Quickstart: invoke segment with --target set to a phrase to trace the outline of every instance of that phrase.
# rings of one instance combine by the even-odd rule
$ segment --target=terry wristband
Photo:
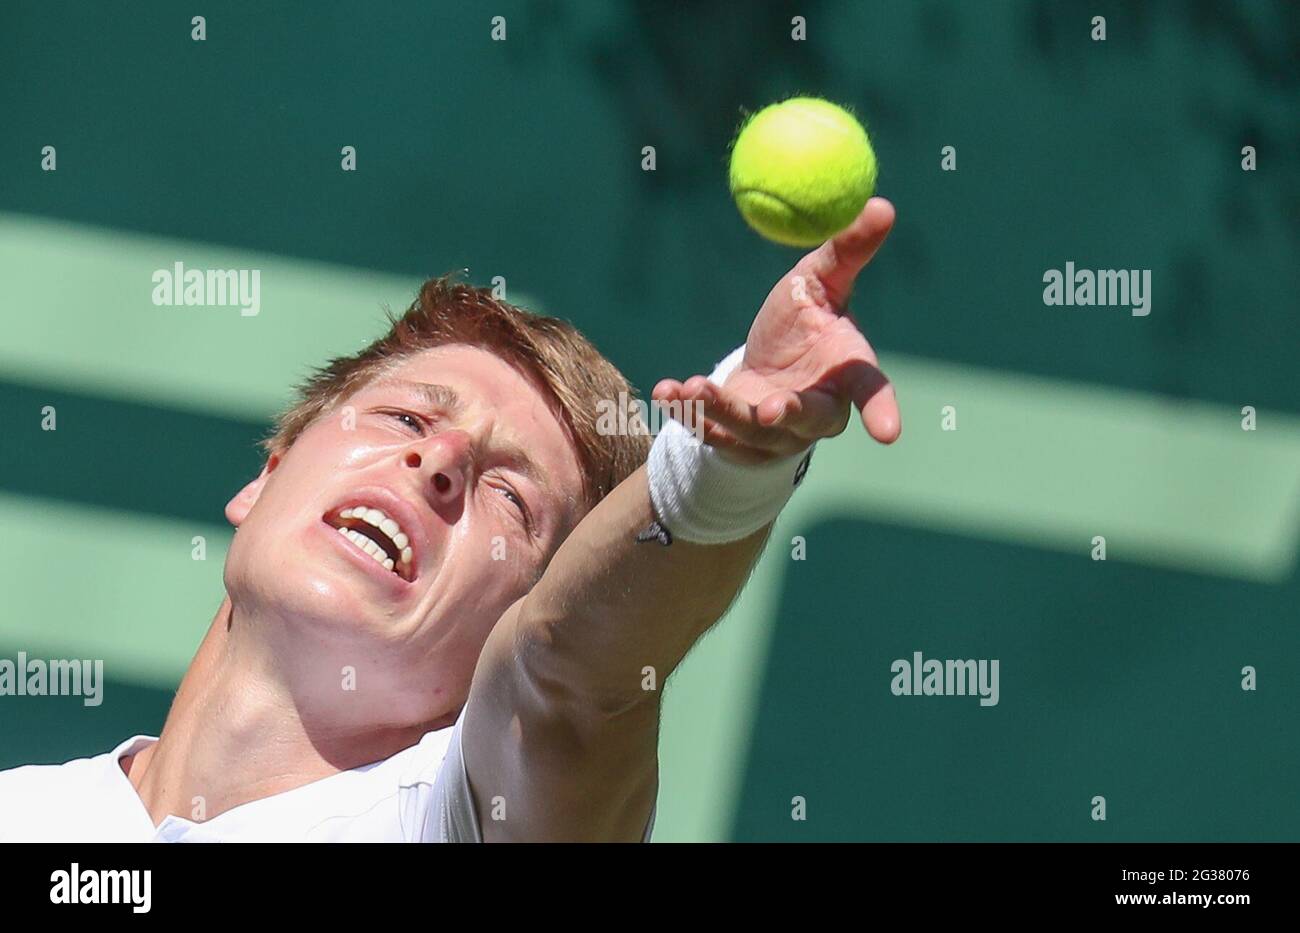
[[[720,544],[745,538],[774,520],[802,480],[813,449],[759,465],[738,464],[724,459],[716,449],[704,444],[677,420],[667,420],[652,444],[646,468],[652,506],[659,522],[674,538],[701,544]],[[719,386],[743,362],[743,344],[719,363],[708,379]]]

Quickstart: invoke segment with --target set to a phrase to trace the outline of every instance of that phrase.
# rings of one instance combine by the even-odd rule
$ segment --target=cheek
[[[361,436],[361,432],[342,432],[334,422],[315,426],[300,437],[269,477],[262,492],[246,520],[262,524],[272,520],[277,523],[297,518],[303,510],[319,500],[324,489],[343,470],[374,457],[378,447],[374,442]]]
[[[373,455],[381,440],[375,432],[360,424],[349,429],[343,418],[337,415],[315,425],[301,436],[285,459],[285,464],[293,467],[294,471],[300,474],[326,475],[331,471],[365,459]]]
[[[250,569],[255,566],[266,569],[283,565],[286,554],[301,551],[301,546],[291,545],[313,519],[321,483],[315,478],[325,474],[308,468],[312,464],[310,448],[296,451],[306,456],[286,456],[268,478],[258,498],[236,531],[231,546],[230,560],[241,568]]]
[[[452,563],[455,580],[470,591],[507,599],[517,598],[535,583],[540,571],[541,557],[530,544],[525,534],[512,528],[497,513],[479,517],[483,533],[466,535],[457,541]]]

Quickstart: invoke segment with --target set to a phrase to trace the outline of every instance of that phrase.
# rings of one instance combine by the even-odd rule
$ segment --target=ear
[[[227,504],[225,508],[225,516],[230,523],[238,529],[258,499],[271,473],[279,464],[281,457],[279,453],[271,454],[258,477],[243,487]]]

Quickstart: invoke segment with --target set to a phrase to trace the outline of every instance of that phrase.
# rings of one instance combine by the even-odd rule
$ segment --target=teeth
[[[356,506],[343,509],[339,512],[339,519],[350,519],[363,521],[377,528],[393,541],[400,552],[400,560],[405,565],[409,565],[414,557],[408,536],[403,532],[398,522],[377,508],[362,506]],[[390,571],[394,569],[394,562],[381,547],[368,537],[355,530],[344,527],[336,529],[350,541]]]
[[[370,556],[387,569],[391,571],[394,566],[393,562],[379,545],[358,531],[342,528],[338,530],[358,548]]]

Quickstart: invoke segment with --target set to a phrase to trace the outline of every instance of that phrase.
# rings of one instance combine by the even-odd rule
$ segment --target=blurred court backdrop
[[[379,334],[382,306],[405,307],[423,277],[465,267],[477,285],[503,277],[510,300],[574,320],[639,386],[703,371],[740,340],[769,287],[799,254],[761,241],[737,217],[725,185],[726,146],[743,112],[798,92],[852,105],[867,123],[882,163],[879,190],[898,206],[897,230],[860,282],[854,307],[897,385],[906,429],[895,449],[875,449],[859,429],[823,446],[743,597],[667,687],[657,839],[1251,840],[1300,838],[1297,527],[1300,522],[1300,426],[1297,375],[1300,215],[1300,6],[1287,2],[971,2],[626,3],[496,0],[492,3],[3,3],[0,25],[0,657],[102,658],[108,680],[100,707],[70,698],[0,697],[0,767],[101,753],[132,733],[157,733],[179,679],[221,596],[225,500],[260,468],[255,443],[307,368]],[[927,658],[999,659],[1001,699],[893,696],[890,664],[919,650]],[[155,306],[152,273],[184,266],[260,270],[261,309]],[[1151,270],[1150,309],[1045,306],[1043,274],[1070,261],[1078,268]],[[194,536],[207,538],[207,560],[192,560]],[[1107,820],[1092,820],[1093,797],[1106,797]],[[57,431],[41,430],[46,405],[57,411]],[[1243,667],[1256,669],[1257,690],[1242,690]],[[191,39],[196,14],[206,17],[206,40]],[[355,172],[340,169],[345,146],[355,147]]]

